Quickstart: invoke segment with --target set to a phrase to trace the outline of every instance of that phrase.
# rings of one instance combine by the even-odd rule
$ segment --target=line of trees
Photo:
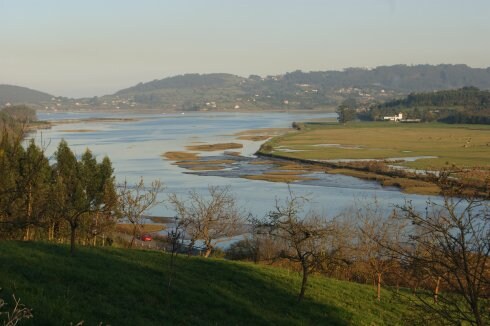
[[[384,116],[389,116],[402,111],[405,117],[413,119],[420,119],[423,121],[437,121],[448,123],[490,124],[490,91],[479,90],[477,87],[463,87],[463,88],[452,90],[443,90],[435,92],[425,93],[412,93],[404,98],[392,100],[378,105],[374,105],[367,111],[359,114],[359,118],[363,120],[382,120]]]
[[[36,145],[32,139],[27,145],[23,145],[23,132],[13,133],[11,128],[4,128],[0,141],[0,219],[0,239],[22,239],[26,240],[41,239],[61,242],[68,238],[71,245],[71,253],[74,252],[76,241],[96,244],[98,235],[104,235],[106,230],[114,225],[118,203],[112,165],[109,157],[105,157],[99,163],[88,148],[78,160],[65,141],[61,141],[54,156],[54,161],[51,165],[42,148]]]
[[[418,310],[417,320],[424,319],[430,323],[457,323],[466,322],[473,325],[483,325],[490,322],[490,208],[488,202],[469,196],[456,196],[448,191],[440,203],[429,201],[425,210],[418,210],[410,202],[394,208],[389,212],[381,208],[375,200],[369,204],[365,204],[337,219],[329,219],[317,213],[302,211],[304,199],[291,194],[285,201],[277,203],[275,208],[265,218],[256,220],[250,237],[231,246],[227,253],[227,257],[288,266],[298,271],[303,276],[297,299],[302,301],[308,288],[308,276],[315,273],[350,281],[374,284],[373,299],[382,300],[382,287],[388,287],[403,300]]]

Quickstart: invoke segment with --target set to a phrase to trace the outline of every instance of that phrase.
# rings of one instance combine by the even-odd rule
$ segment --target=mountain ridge
[[[49,101],[53,96],[47,93],[36,90],[26,87],[7,84],[0,84],[0,105],[5,105],[9,103],[13,105],[16,104],[36,104],[40,102]]]
[[[473,86],[483,90],[490,90],[490,68],[473,68],[464,64],[414,65],[399,64],[372,68],[347,68],[343,70],[312,71],[306,72],[298,70],[282,74],[265,76],[251,75],[246,77],[225,73],[214,73],[204,74],[192,73],[173,76],[140,83],[120,90],[112,94],[87,98],[71,99],[64,97],[57,97],[53,103],[49,94],[40,92],[35,96],[27,94],[23,97],[17,96],[14,104],[40,104],[46,108],[67,110],[74,109],[158,109],[180,111],[234,110],[276,110],[331,109],[348,99],[353,99],[365,106],[403,96],[413,92],[428,92]],[[0,105],[6,103],[5,98],[2,94],[0,84]]]

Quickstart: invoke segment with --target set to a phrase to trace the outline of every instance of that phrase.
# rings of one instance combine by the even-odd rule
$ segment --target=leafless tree
[[[281,252],[281,256],[294,263],[298,263],[301,267],[302,277],[301,287],[298,296],[298,302],[303,300],[307,286],[308,278],[314,272],[328,270],[331,266],[339,261],[342,249],[335,240],[337,240],[335,223],[317,215],[312,215],[306,216],[301,214],[306,199],[302,197],[296,197],[290,189],[289,197],[282,203],[276,199],[276,205],[274,210],[269,213],[265,220],[263,225],[268,228],[268,231],[271,237],[284,243],[283,251]]]
[[[119,210],[122,217],[127,219],[132,226],[132,238],[129,246],[132,247],[139,231],[143,228],[144,222],[144,213],[153,207],[163,202],[163,201],[158,200],[158,195],[162,190],[163,186],[160,180],[156,180],[151,183],[150,187],[145,187],[144,179],[140,177],[140,181],[130,188],[126,180],[118,189]]]
[[[357,238],[354,251],[356,263],[365,266],[364,270],[371,274],[376,287],[376,297],[379,302],[381,299],[381,288],[383,283],[383,279],[387,273],[393,273],[399,265],[398,261],[394,258],[394,252],[389,249],[393,244],[397,245],[402,237],[403,226],[401,221],[395,218],[396,216],[395,211],[391,214],[387,216],[386,215],[376,199],[371,203],[365,205],[357,211],[358,227]]]
[[[208,186],[208,196],[202,195],[195,190],[190,190],[186,199],[179,198],[176,194],[171,194],[168,198],[168,202],[174,208],[178,215],[187,236],[191,238],[189,248],[192,249],[196,241],[203,240],[205,250],[204,257],[208,257],[218,243],[225,241],[241,232],[243,225],[243,215],[237,205],[234,197],[230,192],[230,188],[226,187]]]
[[[426,311],[435,314],[449,322],[456,323],[466,322],[476,325],[483,325],[490,322],[490,307],[488,299],[490,298],[490,211],[488,201],[479,200],[471,197],[461,198],[445,196],[441,204],[430,201],[424,212],[418,212],[410,202],[400,208],[402,218],[410,222],[410,226],[404,230],[410,236],[396,250],[405,264],[415,263],[422,268],[423,273],[435,280],[435,289],[432,297],[420,293],[417,297],[416,305]],[[446,289],[443,293],[439,292],[439,287],[442,282]]]

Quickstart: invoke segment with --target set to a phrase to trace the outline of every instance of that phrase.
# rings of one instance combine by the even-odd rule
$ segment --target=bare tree
[[[160,180],[156,180],[151,183],[150,187],[145,187],[144,179],[140,177],[140,181],[134,184],[131,188],[126,181],[120,186],[118,191],[119,209],[121,216],[127,219],[132,226],[132,230],[131,232],[132,238],[129,246],[132,247],[133,244],[138,232],[143,228],[144,222],[144,213],[153,207],[163,202],[158,200],[158,195],[161,191],[163,187]]]
[[[229,240],[229,238],[239,234],[243,225],[243,221],[242,214],[237,206],[235,198],[230,192],[229,187],[208,186],[208,196],[201,195],[192,189],[188,194],[187,199],[180,198],[175,194],[171,194],[168,198],[168,202],[176,210],[186,234],[190,239],[189,247],[191,251],[197,240],[203,240],[205,250],[204,257],[208,257],[218,243]]]
[[[306,216],[300,216],[304,204],[307,199],[295,196],[290,189],[290,195],[282,204],[276,199],[276,205],[274,210],[269,213],[263,225],[269,229],[269,233],[271,237],[284,242],[284,248],[280,255],[293,263],[297,263],[301,266],[302,278],[301,287],[298,296],[298,302],[302,301],[304,297],[309,276],[314,272],[328,270],[334,264],[340,260],[342,249],[335,240],[337,228],[334,223],[316,215]]]
[[[376,297],[379,302],[381,299],[381,288],[384,281],[385,274],[395,271],[399,265],[397,260],[393,257],[395,253],[388,248],[394,244],[398,244],[402,236],[401,232],[403,228],[400,220],[396,219],[396,215],[394,211],[390,216],[386,216],[376,199],[372,204],[368,204],[358,210],[357,215],[359,225],[359,229],[355,250],[357,263],[366,266],[365,270],[369,271],[376,286]]]
[[[439,317],[449,322],[458,324],[465,322],[475,325],[483,325],[490,322],[490,263],[489,259],[490,249],[490,211],[488,201],[479,200],[470,197],[460,198],[445,196],[441,204],[430,201],[424,212],[417,211],[410,202],[399,208],[402,214],[401,218],[409,222],[404,231],[408,236],[406,240],[397,247],[390,246],[390,249],[398,254],[403,264],[408,265],[415,265],[419,267],[419,273],[433,280],[435,286],[433,296],[428,295],[422,291],[416,295],[414,302],[417,307],[428,313]],[[444,284],[445,292],[440,292],[440,284]]]

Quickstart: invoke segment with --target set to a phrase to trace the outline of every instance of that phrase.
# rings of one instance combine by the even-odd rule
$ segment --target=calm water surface
[[[251,141],[237,140],[234,134],[249,129],[289,127],[293,121],[301,121],[334,116],[336,114],[244,113],[222,113],[160,114],[149,115],[102,113],[38,113],[39,118],[43,120],[57,120],[114,117],[121,118],[134,118],[136,121],[124,122],[99,121],[95,122],[79,122],[55,125],[52,129],[39,131],[35,136],[37,142],[45,144],[48,155],[52,155],[61,139],[65,139],[77,155],[81,155],[88,146],[100,161],[105,154],[112,160],[117,181],[121,182],[126,179],[131,183],[142,177],[149,183],[155,179],[160,179],[165,185],[165,191],[161,194],[162,200],[170,193],[184,194],[192,188],[206,194],[207,186],[222,186],[229,185],[241,205],[246,211],[262,216],[274,207],[276,198],[283,199],[289,194],[286,184],[250,180],[234,177],[230,174],[223,176],[194,174],[185,169],[176,166],[161,157],[162,152],[185,150],[185,146],[198,142],[214,143],[219,142],[241,142],[244,146],[241,154],[251,158],[261,143]],[[393,188],[384,188],[375,183],[346,176],[321,174],[320,180],[292,184],[292,191],[299,196],[306,196],[311,199],[307,208],[332,216],[352,207],[376,199],[387,209],[397,204],[403,204],[406,200],[410,200],[421,208],[425,206],[427,196],[406,195]],[[176,213],[170,208],[161,205],[152,210],[151,214],[172,216]],[[223,154],[218,152],[202,153],[202,155],[218,155]]]

